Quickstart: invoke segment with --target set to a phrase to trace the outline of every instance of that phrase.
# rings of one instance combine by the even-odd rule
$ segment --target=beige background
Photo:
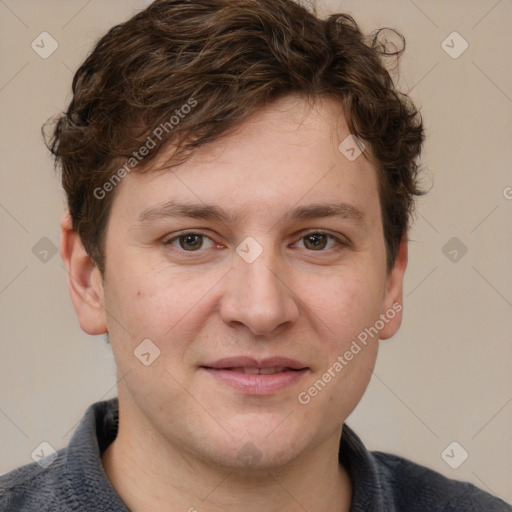
[[[433,184],[433,190],[419,202],[417,219],[411,235],[409,268],[406,275],[403,327],[393,339],[381,343],[379,361],[365,397],[348,421],[371,449],[398,453],[456,479],[468,480],[512,503],[512,345],[511,340],[512,292],[511,254],[512,180],[510,157],[512,130],[512,75],[510,66],[512,5],[511,1],[332,0],[328,9],[351,13],[366,31],[385,26],[397,27],[407,38],[407,50],[403,59],[400,83],[422,109],[428,137],[423,158],[426,184]],[[0,359],[0,474],[31,461],[31,452],[44,440],[57,449],[65,446],[88,404],[116,395],[114,361],[102,337],[91,337],[81,332],[67,291],[66,276],[58,253],[42,263],[31,250],[45,236],[58,247],[60,236],[58,224],[64,207],[62,190],[40,136],[40,125],[69,101],[72,75],[103,31],[148,4],[142,1],[0,0],[1,67],[0,72],[1,130],[1,157],[0,220],[1,238],[0,315],[2,355]],[[440,454],[454,440],[469,453],[469,457],[457,470],[447,466]],[[30,46],[42,31],[50,33],[60,46],[51,56],[43,60]],[[455,60],[446,53],[440,43],[455,30],[470,44],[466,51]],[[454,236],[469,249],[459,261],[451,262],[441,249]],[[455,51],[461,48],[461,40],[448,41]]]

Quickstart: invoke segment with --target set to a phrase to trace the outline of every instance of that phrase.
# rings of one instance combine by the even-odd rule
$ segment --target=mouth
[[[234,358],[225,358],[199,367],[222,385],[226,385],[248,395],[272,395],[297,383],[305,374],[309,372],[310,368],[298,361],[286,358],[270,358],[259,360],[249,357],[238,357]]]
[[[300,371],[300,369],[296,369],[285,367],[270,367],[266,368],[252,367],[232,367],[230,368],[210,368],[213,369],[219,369],[241,373],[248,375],[269,375],[291,371]]]

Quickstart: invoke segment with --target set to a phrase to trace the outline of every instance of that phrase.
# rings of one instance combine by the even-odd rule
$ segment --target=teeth
[[[269,375],[282,372],[286,370],[286,367],[259,368],[251,367],[235,367],[230,369],[232,371],[245,374],[256,375]]]
[[[260,368],[248,367],[243,367],[242,370],[244,374],[248,374],[257,375],[257,374],[264,375],[268,375],[282,372],[286,369],[284,368],[286,367],[263,368],[259,369]]]
[[[283,372],[285,368],[283,367],[277,367],[275,368],[262,368],[259,373],[262,374],[266,375],[271,374]]]
[[[243,373],[246,374],[252,374],[257,375],[259,373],[259,369],[257,368],[243,368]]]

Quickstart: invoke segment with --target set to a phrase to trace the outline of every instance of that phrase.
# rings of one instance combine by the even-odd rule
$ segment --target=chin
[[[289,463],[295,458],[307,447],[308,437],[303,424],[301,428],[293,422],[292,418],[286,418],[286,414],[250,413],[251,414],[236,415],[228,421],[223,421],[223,426],[232,436],[223,431],[221,438],[214,439],[210,438],[210,443],[209,455],[216,463],[231,469],[252,471],[261,471],[274,469],[282,467]]]
[[[273,443],[261,447],[249,441],[241,444],[232,443],[228,450],[223,450],[220,452],[215,451],[211,454],[215,465],[223,467],[228,470],[236,470],[238,475],[245,474],[253,476],[260,473],[268,478],[268,471],[279,469],[284,467],[294,460],[299,453],[292,451],[288,445],[284,446],[278,446]]]

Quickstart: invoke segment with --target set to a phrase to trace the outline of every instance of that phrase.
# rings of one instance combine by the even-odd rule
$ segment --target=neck
[[[266,469],[248,469],[244,471],[227,467],[219,467],[198,458],[194,454],[184,453],[180,446],[173,446],[163,440],[148,426],[130,422],[128,418],[120,413],[119,431],[117,437],[101,456],[105,471],[117,493],[132,512],[166,512],[180,510],[191,512],[219,512],[228,510],[232,512],[255,512],[263,510],[271,512],[301,512],[305,510],[318,512],[349,511],[352,495],[352,485],[346,469],[338,462],[339,434],[308,453],[304,453],[285,467]]]

